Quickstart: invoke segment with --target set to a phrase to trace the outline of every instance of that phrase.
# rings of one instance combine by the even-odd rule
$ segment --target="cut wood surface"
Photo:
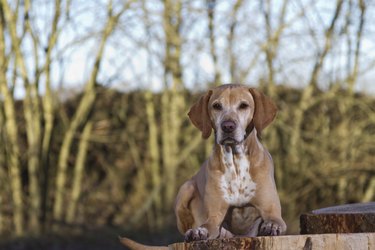
[[[233,238],[229,239],[219,239],[193,242],[189,243],[177,243],[169,245],[169,249],[175,250],[216,249],[242,249],[273,250],[288,250],[292,249],[315,250],[327,250],[338,249],[343,250],[347,249],[364,250],[371,250],[375,249],[375,233],[360,233],[356,234],[325,234],[303,235],[294,235],[270,237]]]
[[[356,233],[375,232],[375,202],[350,204],[325,208],[314,210],[310,213],[302,214],[300,220],[301,234],[312,234],[335,233]]]

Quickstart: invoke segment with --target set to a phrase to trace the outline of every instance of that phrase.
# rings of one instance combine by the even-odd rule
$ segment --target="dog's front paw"
[[[202,240],[206,240],[208,237],[208,231],[206,228],[202,227],[200,227],[193,229],[189,229],[185,234],[185,242],[188,242]]]
[[[258,235],[261,236],[276,236],[281,234],[284,233],[285,229],[285,225],[272,220],[266,220],[261,224]]]

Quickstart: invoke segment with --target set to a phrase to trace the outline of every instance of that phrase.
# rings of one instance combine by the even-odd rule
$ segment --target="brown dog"
[[[281,216],[281,207],[274,180],[273,162],[270,154],[260,142],[258,138],[262,130],[274,120],[277,110],[275,104],[267,97],[256,89],[250,88],[237,84],[227,84],[210,90],[193,105],[188,114],[192,122],[202,133],[203,138],[207,139],[214,129],[215,141],[212,154],[201,167],[197,174],[182,185],[176,198],[175,209],[178,230],[185,236],[186,241],[213,239],[220,237],[270,235],[284,234],[286,225]]]
[[[177,197],[175,209],[178,229],[185,237],[186,241],[209,239],[220,237],[231,237],[235,235],[251,236],[264,235],[278,235],[284,233],[286,229],[286,225],[281,216],[281,208],[274,180],[274,174],[272,158],[258,138],[260,132],[273,121],[277,110],[273,102],[259,91],[235,84],[229,84],[218,87],[207,92],[191,109],[188,115],[195,126],[202,131],[203,138],[208,138],[213,128],[215,135],[215,143],[211,157],[203,164],[198,173],[189,180],[181,187]]]

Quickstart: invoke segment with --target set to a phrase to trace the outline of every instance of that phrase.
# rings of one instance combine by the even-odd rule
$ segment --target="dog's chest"
[[[230,205],[237,206],[242,206],[248,204],[255,194],[256,187],[256,183],[252,179],[250,173],[250,163],[245,155],[244,150],[240,150],[235,154],[232,153],[232,149],[222,149],[222,162],[225,167],[224,173],[221,177],[220,182],[220,187],[223,193],[223,197],[226,202]]]

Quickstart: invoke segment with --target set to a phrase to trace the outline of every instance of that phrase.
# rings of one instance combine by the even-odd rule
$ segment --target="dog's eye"
[[[214,110],[218,110],[218,111],[222,110],[222,105],[219,103],[214,103],[212,107],[213,107]]]
[[[243,103],[240,104],[238,108],[242,110],[246,109],[250,106],[248,104],[243,102]]]

